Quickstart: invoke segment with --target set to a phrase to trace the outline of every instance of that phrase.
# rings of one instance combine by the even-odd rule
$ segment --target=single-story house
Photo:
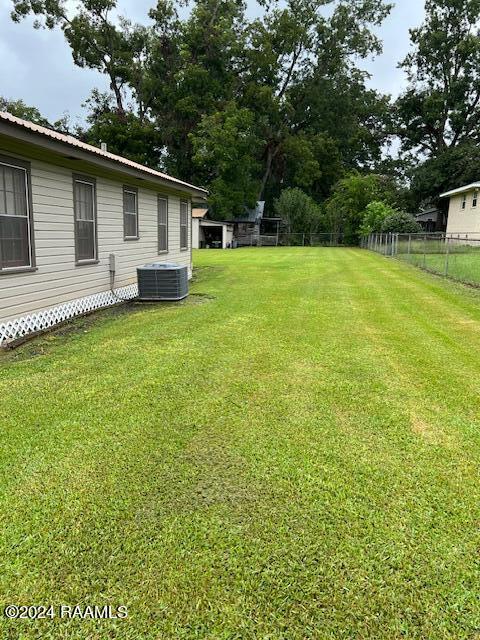
[[[205,208],[192,208],[192,248],[196,249],[207,248],[231,248],[233,239],[233,225],[227,222],[212,220],[208,219],[208,210]]]
[[[117,302],[119,298],[132,298],[137,295],[136,268],[148,262],[165,261],[187,265],[191,273],[191,200],[206,198],[207,192],[203,189],[71,137],[0,111],[0,344],[82,313]]]
[[[445,212],[436,207],[430,207],[421,211],[414,216],[416,220],[426,232],[442,232],[446,230],[446,220],[447,216]]]
[[[479,197],[480,191],[480,182],[467,185],[441,194],[440,198],[449,198],[449,204],[447,226],[447,234],[480,234],[480,201]]]

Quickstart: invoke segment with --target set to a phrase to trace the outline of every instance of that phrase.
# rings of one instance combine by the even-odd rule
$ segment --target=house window
[[[31,214],[28,189],[28,171],[26,167],[1,162],[0,167],[0,270],[33,267],[33,246],[31,228]]]
[[[123,194],[124,224],[124,240],[134,240],[138,239],[138,192],[136,188],[124,187]]]
[[[162,196],[158,196],[157,210],[158,212],[158,253],[168,252],[168,199]]]
[[[478,192],[474,190],[472,202],[472,207],[475,208],[477,207],[478,197]]]
[[[461,205],[461,209],[464,210],[466,209],[467,195],[463,193]]]
[[[76,260],[78,263],[96,261],[97,257],[96,208],[96,187],[94,179],[81,176],[76,176],[74,179],[74,202],[75,224],[75,238]]]
[[[180,201],[180,249],[184,250],[188,249],[188,205],[187,201]]]

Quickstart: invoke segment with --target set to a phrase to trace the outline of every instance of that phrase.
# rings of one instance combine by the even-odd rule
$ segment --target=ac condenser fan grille
[[[147,301],[174,301],[184,299],[188,294],[188,270],[186,266],[169,263],[151,263],[137,269],[139,299]]]

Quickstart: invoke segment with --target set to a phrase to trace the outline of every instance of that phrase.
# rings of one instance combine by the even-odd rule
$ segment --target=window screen
[[[74,180],[75,216],[75,229],[76,255],[77,261],[95,260],[97,256],[96,237],[95,184],[86,180],[78,178]]]
[[[138,195],[136,190],[128,188],[125,188],[123,193],[124,211],[124,237],[129,239],[138,238]]]
[[[5,269],[32,266],[32,252],[30,232],[30,215],[27,194],[27,169],[6,164],[0,164],[0,268]]]
[[[168,251],[168,198],[160,196],[158,198],[158,251],[163,252]]]
[[[181,201],[180,204],[180,249],[188,249],[188,203],[185,201]]]

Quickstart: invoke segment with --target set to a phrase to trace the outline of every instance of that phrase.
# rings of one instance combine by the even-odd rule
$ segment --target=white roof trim
[[[178,179],[118,155],[109,152],[83,142],[73,136],[62,134],[53,130],[16,117],[9,113],[0,111],[0,121],[16,125],[33,132],[68,145],[74,147],[119,164],[142,172],[163,180],[207,195],[209,191]]]
[[[480,182],[476,182],[444,193],[440,195],[440,198],[450,197],[456,195],[466,192],[476,190],[480,190]]]
[[[199,220],[200,226],[231,226],[231,224],[227,222],[221,221],[210,220],[206,220],[203,218],[195,218]]]

